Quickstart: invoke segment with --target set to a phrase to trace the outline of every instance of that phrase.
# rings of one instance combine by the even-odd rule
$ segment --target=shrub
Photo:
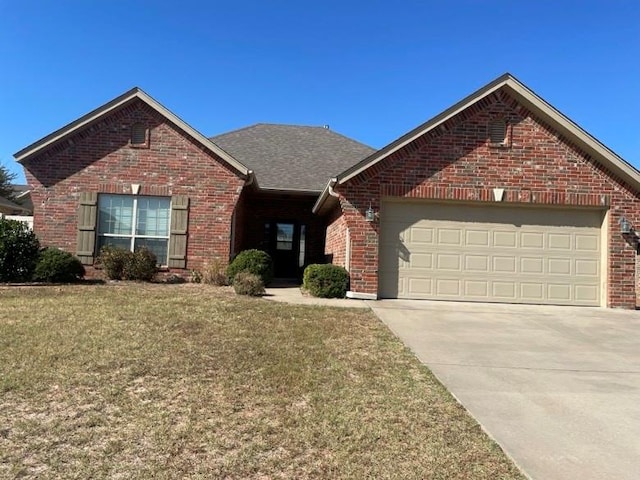
[[[227,270],[227,275],[229,282],[233,283],[235,277],[239,272],[247,271],[260,277],[262,281],[263,285],[268,285],[273,278],[273,263],[271,257],[265,252],[260,250],[253,249],[246,250],[238,254],[230,264]]]
[[[51,282],[49,283],[60,282],[74,282],[85,276],[85,269],[79,259],[67,252],[54,248],[43,248],[40,253],[37,265],[36,265],[33,277],[34,281]]]
[[[37,263],[40,247],[39,241],[36,236],[28,227],[25,223],[14,220],[0,219],[0,282],[7,282],[26,281],[31,280],[32,275]]]
[[[235,275],[233,282],[234,291],[239,295],[260,296],[265,293],[264,285],[261,279],[258,275],[245,271],[241,271]]]
[[[107,277],[112,280],[119,280],[123,279],[125,266],[131,253],[131,251],[121,248],[108,245],[103,247],[102,248],[98,258],[98,262],[102,267]]]
[[[146,247],[141,247],[132,252],[126,252],[129,254],[126,258],[123,274],[123,278],[127,280],[152,281],[158,270],[156,255]]]
[[[205,264],[203,269],[201,273],[201,282],[206,284],[210,284],[219,286],[223,286],[228,284],[227,275],[225,271],[227,266],[220,259],[216,258],[211,261]]]
[[[190,281],[193,283],[202,283],[202,274],[200,271],[196,270],[191,270],[190,273]]]
[[[303,279],[303,288],[307,290],[312,295],[316,297],[327,298],[344,298],[349,285],[349,273],[342,267],[331,264],[312,264],[305,268]]]
[[[101,249],[98,261],[103,268],[107,277],[113,280],[134,280],[151,281],[157,272],[157,258],[148,248],[142,247],[133,252],[122,248],[110,246],[106,246]]]

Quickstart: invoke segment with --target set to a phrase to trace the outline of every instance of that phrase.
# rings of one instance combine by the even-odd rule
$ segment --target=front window
[[[134,196],[126,195],[111,195],[103,194],[99,198],[98,247],[98,252],[104,245],[110,245],[127,249],[133,251],[140,247],[145,246],[155,254],[159,264],[163,265],[167,263],[167,255],[169,236],[170,208],[170,199],[166,197]]]

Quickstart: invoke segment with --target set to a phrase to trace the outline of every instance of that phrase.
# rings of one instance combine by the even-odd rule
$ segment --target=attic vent
[[[136,146],[147,146],[147,129],[144,124],[140,123],[135,123],[131,129],[131,145]]]
[[[502,146],[507,144],[507,123],[503,120],[495,120],[489,123],[489,140],[490,144],[495,145],[500,145]]]

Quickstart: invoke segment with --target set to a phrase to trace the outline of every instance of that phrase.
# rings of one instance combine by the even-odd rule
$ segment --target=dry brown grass
[[[465,411],[369,311],[283,305],[261,299],[237,297],[228,289],[199,285],[109,285],[97,286],[0,288],[0,478],[232,478],[353,478],[508,479],[524,478]]]

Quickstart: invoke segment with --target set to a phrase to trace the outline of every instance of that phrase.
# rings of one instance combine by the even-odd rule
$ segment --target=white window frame
[[[171,198],[169,202],[169,218],[168,233],[166,236],[146,235],[135,234],[137,225],[138,211],[138,198],[141,198],[135,195],[102,194],[101,197],[108,196],[116,196],[129,197],[133,198],[131,235],[120,234],[102,233],[100,231],[100,198],[98,200],[97,237],[116,238],[129,238],[130,240],[129,251],[133,252],[135,247],[135,239],[167,239],[167,258],[157,260],[160,266],[166,266],[168,262],[170,232],[171,212]],[[142,198],[160,198],[164,199],[170,197],[154,196],[143,196]]]

